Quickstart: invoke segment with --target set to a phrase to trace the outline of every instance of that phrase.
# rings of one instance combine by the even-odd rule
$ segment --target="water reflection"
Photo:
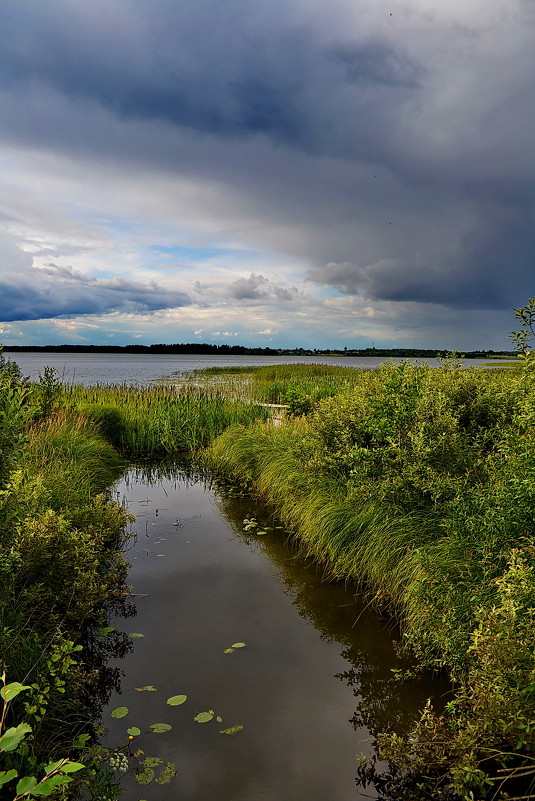
[[[413,693],[392,680],[391,668],[404,669],[407,665],[395,652],[392,632],[372,610],[343,583],[325,583],[319,571],[296,554],[270,511],[253,500],[212,484],[190,464],[134,465],[117,490],[138,517],[135,526],[137,537],[127,556],[132,564],[129,580],[137,597],[136,631],[145,635],[119,665],[125,675],[120,693],[115,694],[108,709],[124,704],[130,711],[127,725],[145,727],[158,720],[172,724],[174,729],[147,742],[146,750],[176,764],[179,774],[172,785],[144,787],[141,795],[151,801],[204,801],[215,796],[220,801],[291,801],[306,797],[308,801],[347,801],[364,797],[354,787],[357,752],[373,753],[372,741],[379,729],[405,730],[429,695],[439,693],[443,688],[429,683],[415,682]],[[198,725],[193,716],[210,708],[223,718],[223,724]],[[127,728],[123,721],[108,720],[111,742],[119,743]],[[243,529],[246,517],[270,525],[264,537]],[[166,706],[165,699],[180,692],[188,695],[187,703],[173,710]],[[242,724],[244,731],[235,737],[220,736],[219,729]],[[140,790],[126,781],[125,801],[138,801]],[[235,641],[246,642],[246,647],[228,655],[224,651]],[[135,692],[148,683],[158,688],[158,693]]]
[[[278,524],[272,513],[260,502],[230,496],[223,491],[217,492],[218,505],[225,517],[230,520],[236,533],[251,546],[259,548],[277,566],[289,597],[304,618],[310,621],[326,641],[339,644],[342,648],[340,654],[351,666],[334,676],[352,688],[356,701],[356,709],[351,721],[356,729],[366,728],[374,738],[381,732],[394,731],[401,734],[409,731],[428,698],[432,698],[435,708],[442,708],[450,689],[448,682],[439,676],[428,673],[414,675],[414,663],[399,653],[397,627],[372,609],[365,595],[342,582],[322,581],[321,569],[300,557],[289,536],[260,538],[244,532],[243,518],[251,514],[251,505],[258,521],[272,527]]]

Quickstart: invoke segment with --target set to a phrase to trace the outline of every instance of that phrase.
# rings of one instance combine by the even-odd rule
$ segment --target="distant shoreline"
[[[207,355],[304,356],[391,357],[422,358],[436,358],[444,355],[449,351],[434,349],[400,348],[328,349],[309,349],[299,348],[289,349],[253,348],[237,345],[215,345],[204,343],[189,343],[185,344],[128,345],[124,346],[108,345],[56,345],[34,346],[4,345],[3,352],[90,353],[155,354],[171,355],[176,354]],[[459,358],[476,359],[490,358],[495,359],[514,358],[516,354],[512,351],[476,350],[459,353]]]

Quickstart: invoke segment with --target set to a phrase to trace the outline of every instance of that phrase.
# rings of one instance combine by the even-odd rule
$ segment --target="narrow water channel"
[[[372,754],[374,734],[384,729],[406,730],[428,697],[443,694],[445,685],[430,679],[398,682],[391,671],[409,668],[394,652],[394,633],[346,585],[323,582],[321,572],[295,555],[284,532],[259,504],[212,488],[202,479],[177,468],[171,471],[131,468],[115,491],[137,517],[127,558],[131,563],[129,578],[137,613],[132,619],[109,622],[132,636],[132,651],[121,662],[121,692],[113,695],[104,716],[109,745],[125,743],[127,727],[137,726],[145,732],[153,722],[172,725],[168,732],[143,734],[132,747],[176,765],[177,775],[170,784],[139,786],[128,776],[124,801],[299,801],[355,801],[372,797],[355,788],[357,753]],[[244,519],[258,521],[263,535],[244,529]],[[178,707],[166,704],[168,697],[184,694],[188,699]],[[121,719],[112,719],[109,712],[123,705],[129,713]],[[215,716],[205,724],[194,720],[199,713],[213,711]],[[244,728],[233,735],[219,732],[240,726]],[[234,643],[246,644],[225,653]]]

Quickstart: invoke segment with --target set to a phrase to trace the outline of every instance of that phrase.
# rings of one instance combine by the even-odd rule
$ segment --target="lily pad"
[[[237,642],[232,645],[233,650],[234,649],[238,648],[242,648],[246,646],[246,643],[241,642]]]
[[[243,730],[243,725],[238,725],[224,730],[222,730],[218,733],[223,734],[230,735],[234,735]]]
[[[183,704],[187,699],[187,695],[176,695],[167,699],[167,704],[173,706],[177,706]]]
[[[133,638],[143,638],[145,635],[141,633],[134,632],[128,634],[128,637]]]
[[[157,688],[151,685],[146,685],[148,686],[140,687],[136,687],[135,690],[139,692],[144,691],[151,691],[149,692],[157,691]]]
[[[194,720],[199,723],[203,723],[210,722],[213,718],[215,713],[211,710],[207,712],[202,712],[198,714],[198,715],[194,717]]]
[[[110,633],[116,630],[116,628],[112,626],[107,626],[109,627],[103,627],[96,633],[100,636],[106,636]]]
[[[152,724],[150,725],[150,729],[155,733],[162,733],[168,731],[172,729],[172,726],[168,724],[162,723],[155,723],[157,724]]]
[[[131,736],[135,737],[140,735],[141,734],[141,730],[137,727],[134,726],[127,729],[127,733]]]
[[[234,648],[228,648],[224,650],[225,655],[226,654],[232,653],[234,652]]]
[[[123,718],[124,717],[128,714],[129,710],[126,706],[122,706],[114,709],[111,713],[111,717],[117,719]]]

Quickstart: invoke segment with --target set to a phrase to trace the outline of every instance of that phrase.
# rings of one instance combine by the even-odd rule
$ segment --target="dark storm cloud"
[[[267,278],[260,274],[251,273],[248,278],[243,277],[232,282],[228,289],[229,295],[235,299],[240,300],[259,300],[263,298],[275,298],[279,300],[289,301],[294,300],[298,294],[296,287],[287,287],[271,283]]]
[[[64,316],[94,314],[103,314],[111,312],[146,312],[183,306],[191,302],[184,293],[165,291],[154,282],[143,284],[117,278],[110,280],[101,280],[87,277],[69,268],[50,265],[44,270],[33,269],[29,255],[23,253],[9,243],[4,242],[0,254],[0,321],[5,322],[46,319]]]
[[[467,24],[407,4],[393,15],[364,0],[318,5],[277,0],[269,4],[245,0],[146,3],[139,0],[68,0],[4,0],[1,9],[0,87],[12,107],[0,122],[8,140],[111,162],[125,171],[138,166],[220,186],[229,228],[250,233],[255,244],[295,255],[313,267],[309,276],[316,283],[379,300],[448,305],[455,308],[506,309],[533,295],[535,208],[532,189],[535,171],[531,133],[535,125],[535,51],[529,6],[521,0],[501,18],[502,7],[491,0],[479,21],[474,14]],[[235,299],[260,299],[268,286],[252,276],[235,281],[228,290]],[[276,298],[292,291],[282,287],[270,290]]]
[[[383,115],[382,92],[415,87],[419,68],[394,43],[365,37],[363,42],[332,45],[322,41],[305,21],[289,23],[282,4],[274,3],[271,14],[259,14],[253,3],[240,0],[218,4],[205,0],[193,4],[157,2],[149,5],[128,0],[74,4],[61,0],[44,3],[36,0],[6,0],[0,13],[3,44],[0,54],[0,78],[3,86],[21,91],[33,84],[49,87],[72,98],[91,100],[127,118],[162,120],[187,129],[223,136],[265,135],[300,148],[328,152],[372,147],[369,130]],[[361,110],[368,117],[361,134],[354,130],[345,138],[332,115],[357,116]]]

